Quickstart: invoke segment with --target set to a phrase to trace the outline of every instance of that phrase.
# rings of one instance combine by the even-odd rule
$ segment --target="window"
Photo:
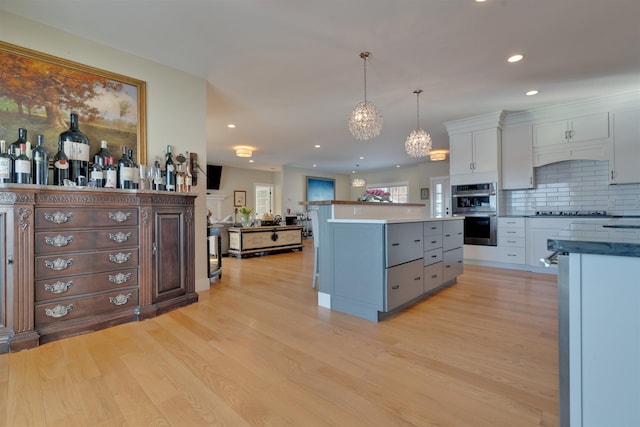
[[[392,203],[408,203],[408,185],[405,183],[393,183],[391,184],[379,184],[367,186],[367,190],[377,189],[382,190],[391,194],[391,199]]]
[[[272,210],[273,202],[273,185],[267,184],[255,184],[255,214],[257,218],[261,218],[266,213],[271,214]]]

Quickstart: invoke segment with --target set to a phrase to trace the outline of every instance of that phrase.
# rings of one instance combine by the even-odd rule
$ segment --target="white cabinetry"
[[[600,140],[609,138],[609,116],[607,112],[564,120],[555,121],[544,123],[534,125],[534,147],[550,146],[567,143],[573,143],[596,140]]]
[[[611,163],[611,169],[610,184],[640,183],[640,168],[639,164],[640,156],[640,109],[634,110],[616,112],[612,114],[614,147],[613,150],[613,160]]]
[[[511,264],[525,264],[525,218],[501,217],[498,220],[498,261]]]
[[[503,113],[499,112],[457,121],[445,123],[450,139],[450,179],[452,185],[488,182],[498,182],[501,152],[501,132]]]
[[[525,189],[534,187],[533,155],[532,146],[532,124],[525,124],[527,125],[505,126],[502,131],[502,157],[501,161],[502,183],[502,189],[506,190],[511,189]]]

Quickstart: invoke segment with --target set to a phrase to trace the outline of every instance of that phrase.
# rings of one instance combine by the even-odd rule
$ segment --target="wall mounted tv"
[[[214,165],[207,165],[207,190],[219,190],[220,188],[221,178],[222,166]]]

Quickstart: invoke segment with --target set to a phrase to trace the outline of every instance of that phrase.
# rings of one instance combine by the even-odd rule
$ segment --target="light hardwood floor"
[[[224,258],[222,279],[200,294],[200,303],[150,319],[49,343],[28,351],[0,355],[0,425],[7,426],[327,426],[558,426],[557,316],[555,276],[467,265],[457,284],[377,324],[319,307],[311,283],[314,247],[309,239],[304,251],[244,259]]]

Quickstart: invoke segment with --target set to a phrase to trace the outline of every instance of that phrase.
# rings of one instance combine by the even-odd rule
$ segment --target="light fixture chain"
[[[363,63],[364,73],[364,101],[366,105],[367,99],[367,83],[366,68],[367,56],[366,56],[362,59],[364,59]]]
[[[416,91],[417,93],[416,99],[417,105],[417,128],[415,129],[420,129],[419,120],[420,116],[419,115],[419,101],[420,91]]]

